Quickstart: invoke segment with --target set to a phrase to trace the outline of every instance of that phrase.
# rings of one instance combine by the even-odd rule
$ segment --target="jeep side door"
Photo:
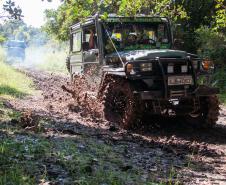
[[[90,70],[92,70],[97,67],[99,63],[99,59],[98,57],[99,53],[97,37],[96,29],[94,24],[92,25],[91,25],[83,27],[83,47],[83,57],[84,73],[91,72]]]
[[[83,69],[82,56],[83,58],[82,51],[82,30],[80,29],[75,29],[77,30],[72,30],[70,38],[70,73],[72,78],[74,77],[72,76],[83,73]]]

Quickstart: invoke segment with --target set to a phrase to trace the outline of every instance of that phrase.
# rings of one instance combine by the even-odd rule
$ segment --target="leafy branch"
[[[20,7],[15,5],[15,2],[14,2],[10,0],[9,0],[4,3],[6,4],[3,4],[3,9],[5,12],[1,14],[0,15],[0,19],[4,18],[9,19],[19,19],[19,20],[23,17],[25,16],[22,15],[22,11]]]

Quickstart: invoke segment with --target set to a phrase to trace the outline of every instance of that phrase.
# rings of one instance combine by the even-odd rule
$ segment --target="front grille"
[[[177,58],[162,58],[161,57],[160,62],[163,68],[164,74],[165,75],[183,75],[190,74],[192,73],[191,68],[189,64],[189,61],[185,59]],[[161,67],[160,67],[157,59],[151,59],[153,60],[137,61],[134,64],[134,68],[135,72],[142,75],[143,76],[162,76],[162,72]],[[141,72],[139,63],[145,63],[143,62],[148,63],[152,63],[152,71],[142,71]],[[173,65],[174,70],[173,73],[168,73],[167,69],[168,67],[168,65]],[[184,74],[181,70],[181,67],[184,66],[185,64],[188,68],[188,71],[185,73]]]
[[[176,75],[183,74],[189,74],[191,73],[191,69],[189,68],[188,61],[184,59],[161,59],[160,61],[162,64],[164,71],[166,75],[169,74]],[[167,69],[169,65],[173,66],[173,73],[168,73]],[[185,73],[182,72],[181,70],[182,66],[186,66],[185,65],[188,67],[188,71]]]

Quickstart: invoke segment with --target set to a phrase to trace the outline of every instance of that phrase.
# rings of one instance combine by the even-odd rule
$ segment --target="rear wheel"
[[[210,96],[208,97],[200,98],[200,110],[195,113],[190,114],[188,115],[186,120],[190,123],[195,125],[199,127],[206,128],[210,128],[216,125],[216,123],[218,119],[220,107],[219,106],[219,101],[217,96]]]
[[[115,78],[108,82],[103,93],[104,114],[106,119],[109,121],[119,123],[123,128],[128,129],[134,128],[134,126],[138,124],[140,120],[142,113],[142,109],[141,104],[138,98],[134,95],[133,90],[134,92],[134,88],[131,83],[127,80],[120,78]]]

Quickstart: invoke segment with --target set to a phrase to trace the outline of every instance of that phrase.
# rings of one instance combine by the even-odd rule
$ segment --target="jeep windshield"
[[[168,27],[167,22],[159,21],[154,21],[150,22],[149,20],[144,18],[143,21],[132,20],[130,21],[126,20],[120,22],[115,21],[103,22],[104,44],[105,53],[108,54],[118,51],[131,50],[158,49],[160,48],[165,49],[170,48],[170,40]]]

